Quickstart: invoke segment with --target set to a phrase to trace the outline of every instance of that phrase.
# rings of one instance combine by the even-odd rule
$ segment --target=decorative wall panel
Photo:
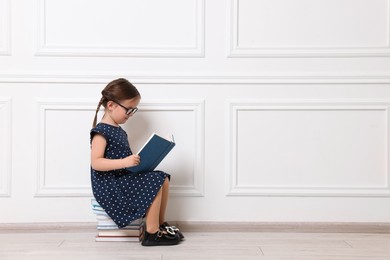
[[[227,159],[230,171],[229,180],[229,195],[286,195],[293,196],[297,195],[346,196],[390,196],[389,171],[389,103],[377,102],[331,102],[325,103],[320,101],[284,102],[260,102],[234,101],[229,104],[229,141],[230,147]]]
[[[36,196],[91,196],[90,179],[90,147],[88,135],[96,107],[96,102],[88,102],[84,101],[76,102],[61,100],[43,100],[38,102],[40,123],[39,128],[40,135],[39,140],[39,155],[38,188]],[[152,132],[157,132],[163,135],[173,133],[177,145],[165,160],[161,163],[160,168],[172,174],[171,193],[187,196],[203,196],[203,180],[204,170],[203,154],[204,148],[203,125],[203,101],[191,101],[153,102],[143,101],[140,111],[122,127],[129,132],[129,139],[133,152],[137,152],[140,147]]]
[[[82,1],[72,0],[68,1],[48,0],[38,0],[38,46],[37,55],[50,56],[110,56],[173,57],[177,56],[186,57],[195,57],[204,56],[204,0],[174,0],[160,1],[156,0],[148,1],[125,1],[115,0],[111,1],[97,0]]]
[[[390,5],[388,0],[298,0],[294,1],[284,0],[231,0],[231,7],[229,16],[230,30],[230,40],[229,57],[236,57],[290,56],[294,57],[307,56],[390,56]]]

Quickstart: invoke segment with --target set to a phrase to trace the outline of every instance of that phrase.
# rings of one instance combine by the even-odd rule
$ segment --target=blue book
[[[144,172],[153,171],[160,163],[172,149],[175,145],[172,135],[170,140],[166,139],[156,134],[152,134],[148,140],[140,150],[138,154],[140,157],[140,164],[136,166],[126,168],[126,170],[133,172],[139,173]]]

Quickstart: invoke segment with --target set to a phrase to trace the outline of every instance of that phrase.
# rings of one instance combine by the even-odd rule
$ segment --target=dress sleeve
[[[107,138],[106,134],[104,130],[104,128],[99,127],[99,125],[95,127],[96,128],[91,129],[90,134],[90,143],[92,143],[92,140],[95,135],[98,134],[102,136],[107,140]]]

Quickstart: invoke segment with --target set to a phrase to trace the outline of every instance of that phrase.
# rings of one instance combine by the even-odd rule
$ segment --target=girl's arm
[[[91,144],[91,165],[94,170],[101,171],[107,171],[125,168],[135,166],[139,164],[140,159],[138,155],[132,155],[122,159],[110,159],[104,158],[104,152],[107,144],[105,139],[102,135],[96,134],[93,138]]]

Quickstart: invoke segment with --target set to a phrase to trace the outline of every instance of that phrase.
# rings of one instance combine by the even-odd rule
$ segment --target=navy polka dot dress
[[[108,171],[97,171],[91,168],[91,178],[93,194],[97,201],[115,223],[120,227],[125,227],[133,221],[144,216],[147,210],[150,206],[161,187],[166,177],[170,178],[169,174],[160,171],[156,171],[139,173],[132,173],[124,169]],[[99,123],[96,127],[92,129],[90,134],[92,139],[94,135],[99,134],[105,138],[107,143],[104,156],[109,159],[119,159],[124,158],[132,154],[128,141],[127,134],[122,128],[103,123]]]

